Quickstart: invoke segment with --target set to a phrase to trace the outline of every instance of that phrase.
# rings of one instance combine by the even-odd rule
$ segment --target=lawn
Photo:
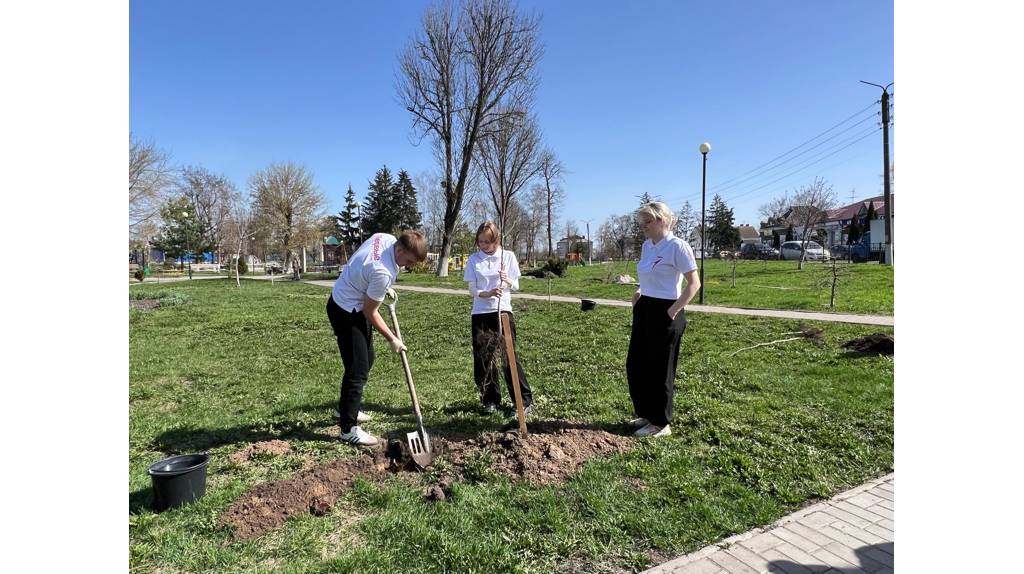
[[[430,475],[411,481],[394,475],[382,481],[359,481],[326,516],[301,515],[263,537],[231,543],[231,534],[217,519],[232,502],[257,484],[293,476],[305,466],[359,455],[337,441],[333,414],[342,369],[324,311],[329,289],[298,283],[244,282],[241,290],[227,280],[133,286],[129,296],[161,300],[158,309],[130,311],[129,537],[131,570],[171,572],[476,572],[629,572],[774,520],[803,505],[890,472],[893,464],[893,363],[886,357],[849,355],[837,345],[844,340],[887,329],[832,323],[815,324],[825,332],[821,344],[806,339],[729,354],[799,328],[797,322],[701,313],[691,314],[681,353],[672,437],[638,442],[635,451],[589,462],[570,482],[540,486],[481,471],[475,479],[455,484],[446,502],[428,502],[420,494]],[[630,405],[623,371],[630,319],[628,309],[604,307],[583,314],[576,305],[517,302],[521,357],[535,392],[536,419],[580,421],[625,434]],[[427,425],[439,433],[478,433],[500,429],[504,417],[477,415],[470,351],[470,301],[466,297],[402,293],[398,308]],[[190,506],[157,514],[151,511],[147,465],[175,453],[210,452],[208,496]],[[377,337],[377,357],[363,406],[376,417],[366,428],[375,433],[412,430],[400,362]],[[239,465],[228,457],[255,441],[287,439],[292,452]]]
[[[705,304],[736,307],[892,315],[894,298],[893,267],[872,264],[843,264],[848,274],[838,288],[835,308],[829,308],[829,290],[818,287],[818,280],[828,271],[823,263],[806,262],[803,270],[797,269],[797,262],[737,260],[734,286],[732,262],[709,258],[705,263]],[[551,294],[593,298],[628,300],[635,289],[635,285],[612,284],[613,277],[624,274],[637,278],[635,262],[611,262],[603,264],[569,267],[567,277],[551,280]],[[439,278],[431,274],[401,274],[399,284],[443,287],[465,289],[461,271],[453,271],[448,278]],[[519,284],[523,293],[547,294],[548,285],[545,280],[524,278]]]

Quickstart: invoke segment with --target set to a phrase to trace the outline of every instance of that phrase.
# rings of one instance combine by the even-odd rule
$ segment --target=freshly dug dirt
[[[467,461],[477,456],[481,450],[489,454],[495,471],[512,477],[542,484],[565,481],[575,474],[586,461],[596,457],[604,457],[630,450],[636,444],[632,439],[600,430],[581,428],[564,428],[546,429],[539,425],[531,425],[530,434],[524,437],[513,431],[501,433],[487,433],[476,439],[444,445],[445,458],[452,463],[458,473],[462,473]]]
[[[894,355],[894,341],[892,337],[881,333],[875,333],[864,337],[845,342],[841,346],[845,348],[856,352],[868,354],[871,353],[875,354],[890,355]]]
[[[332,504],[327,498],[321,497],[317,497],[310,503],[309,512],[315,516],[323,516],[330,512]]]
[[[235,453],[230,455],[230,459],[235,462],[242,465],[246,464],[255,458],[277,456],[290,453],[290,445],[287,441],[277,440],[272,440],[254,443]]]
[[[444,490],[438,485],[434,485],[428,487],[424,489],[424,499],[432,501],[444,501],[446,497]]]
[[[562,421],[546,421],[528,424],[529,435],[522,437],[516,430],[486,433],[476,438],[458,441],[432,436],[432,445],[436,456],[441,456],[453,466],[454,479],[462,479],[467,464],[477,459],[482,451],[489,458],[496,473],[541,484],[568,480],[587,461],[593,458],[608,456],[629,450],[634,446],[634,441],[627,437]],[[392,440],[389,444],[387,456],[390,460],[389,471],[415,470],[404,441]]]
[[[258,485],[235,501],[221,516],[220,524],[234,526],[234,540],[247,540],[261,535],[283,524],[290,516],[312,512],[318,515],[326,514],[334,503],[351,485],[358,478],[371,478],[384,474],[385,462],[381,456],[363,455],[355,458],[340,460],[303,471],[293,478]]]
[[[523,437],[516,431],[487,433],[474,439],[450,440],[431,435],[435,456],[443,456],[451,469],[436,484],[425,487],[422,494],[427,501],[442,502],[450,495],[452,481],[464,479],[467,464],[478,464],[482,452],[496,473],[540,484],[565,481],[575,474],[587,460],[629,451],[635,444],[632,439],[602,430],[583,427],[560,421],[530,423],[529,436]],[[318,516],[329,513],[335,502],[359,478],[370,480],[380,479],[388,472],[407,476],[416,469],[403,438],[390,440],[386,450],[367,452],[360,456],[310,468],[290,479],[258,485],[233,503],[221,516],[220,524],[234,526],[234,540],[246,540],[263,534],[281,525],[291,516],[308,512]],[[253,444],[235,455],[251,456],[257,452],[288,452],[283,440]]]
[[[159,300],[153,299],[130,299],[129,302],[130,307],[144,311],[152,310],[160,306]]]

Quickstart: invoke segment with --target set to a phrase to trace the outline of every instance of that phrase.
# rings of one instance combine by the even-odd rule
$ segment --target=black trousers
[[[368,379],[368,375],[374,361],[374,353],[372,335],[372,325],[361,311],[347,311],[338,306],[329,295],[327,306],[327,314],[336,338],[343,364],[344,372],[340,388],[339,401],[340,425],[342,432],[348,432],[357,422],[357,416],[361,406],[364,387]]]
[[[626,364],[628,385],[636,416],[644,418],[654,425],[665,426],[671,422],[673,411],[674,382],[681,339],[686,327],[685,311],[680,311],[673,321],[668,315],[668,310],[675,301],[641,296],[633,308],[632,330]]]
[[[499,320],[497,312],[472,315],[472,342],[474,366],[474,379],[480,393],[482,404],[501,405],[501,393],[497,379],[499,364],[503,365],[504,375],[509,398],[514,403],[514,392],[512,384],[512,374],[507,358],[503,340],[499,336]],[[526,375],[517,352],[516,365],[524,408],[532,404],[532,393],[527,381]],[[515,321],[512,313],[503,311],[509,318],[514,347],[517,341]]]

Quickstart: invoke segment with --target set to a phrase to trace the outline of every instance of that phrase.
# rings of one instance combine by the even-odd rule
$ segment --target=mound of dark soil
[[[864,337],[847,341],[841,345],[842,347],[858,353],[890,355],[894,355],[894,341],[892,337],[881,333],[875,333]]]
[[[592,458],[608,456],[630,450],[635,444],[632,439],[600,430],[581,428],[565,428],[547,431],[542,428],[532,430],[525,438],[516,432],[488,433],[476,439],[444,445],[444,456],[461,476],[468,460],[475,459],[482,450],[488,454],[495,472],[519,479],[542,484],[565,481],[575,474],[584,463]]]
[[[635,443],[632,439],[600,430],[558,421],[530,424],[530,434],[524,437],[514,431],[488,433],[476,438],[464,440],[447,440],[439,436],[431,436],[435,456],[443,456],[452,470],[450,476],[441,477],[439,483],[424,488],[424,498],[441,503],[449,493],[452,480],[462,480],[468,466],[485,455],[495,473],[542,484],[569,480],[587,460],[629,451]],[[233,503],[221,516],[220,523],[234,527],[234,540],[245,540],[261,535],[281,525],[291,516],[308,512],[318,516],[326,514],[341,495],[359,478],[370,480],[380,479],[388,472],[406,475],[416,469],[403,438],[390,440],[386,450],[369,451],[358,457],[336,461],[302,471],[294,478],[258,485]],[[283,440],[254,444],[236,454],[240,461],[261,452],[283,454],[289,447]]]
[[[234,526],[234,540],[247,540],[261,535],[281,525],[291,516],[310,512],[316,515],[326,514],[334,503],[351,485],[357,478],[371,478],[384,474],[385,462],[381,457],[365,455],[354,458],[340,460],[303,471],[293,478],[258,485],[235,501],[221,516],[220,524]]]

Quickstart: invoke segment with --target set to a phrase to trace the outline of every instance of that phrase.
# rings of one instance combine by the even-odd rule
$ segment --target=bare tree
[[[159,216],[160,207],[167,198],[168,192],[174,180],[174,170],[170,165],[167,153],[158,149],[152,142],[143,142],[130,135],[129,170],[129,232],[137,236],[151,235],[155,228],[155,221]]]
[[[830,293],[830,300],[829,307],[834,309],[837,289],[841,286],[845,286],[849,279],[849,263],[840,263],[834,258],[832,258],[830,264],[819,269],[816,273],[816,285],[819,289],[829,289]]]
[[[438,269],[438,276],[446,276],[454,232],[461,212],[478,140],[496,128],[507,113],[521,113],[532,98],[536,83],[535,69],[541,53],[537,38],[539,18],[519,16],[510,0],[464,0],[458,9],[450,2],[428,8],[423,18],[423,29],[412,40],[399,59],[400,73],[397,84],[400,99],[413,118],[413,129],[422,137],[431,136],[435,155],[441,167],[445,199],[444,227]]]
[[[414,177],[414,183],[418,193],[419,209],[422,214],[423,230],[427,240],[428,248],[432,251],[439,248],[443,236],[444,228],[445,202],[444,193],[440,177],[435,173],[428,171],[422,171]]]
[[[824,224],[827,220],[828,210],[835,208],[836,198],[832,186],[822,178],[815,178],[814,182],[801,188],[795,192],[790,206],[786,214],[786,221],[796,227],[802,228],[801,256],[798,265],[798,269],[802,269],[806,254],[806,246],[819,226]]]
[[[759,207],[759,214],[762,219],[760,223],[762,228],[769,227],[776,227],[784,225],[788,223],[786,216],[792,203],[788,193],[785,193],[781,196],[775,198]],[[775,241],[779,240],[779,234],[773,232],[773,237]],[[776,241],[775,247],[780,245]]]
[[[786,215],[793,203],[788,193],[784,193],[781,197],[777,197],[766,203],[760,206],[758,212],[762,219],[761,224],[765,226],[774,226],[781,225],[787,222]]]
[[[175,184],[177,194],[186,198],[195,215],[202,224],[201,228],[206,236],[202,238],[203,242],[212,245],[219,254],[227,243],[224,226],[240,197],[235,185],[224,175],[217,175],[202,167],[188,166],[181,169],[179,180]]]
[[[565,193],[560,184],[564,181],[564,166],[551,149],[546,148],[541,154],[538,161],[539,167],[540,182],[537,187],[543,193],[546,209],[546,220],[548,257],[553,254],[553,224],[557,217],[557,211],[564,201]]]
[[[534,117],[508,113],[498,122],[495,129],[479,141],[479,150],[476,160],[495,212],[502,244],[509,224],[510,211],[518,194],[538,172],[539,166],[537,161],[540,142],[539,131]]]
[[[532,261],[535,257],[535,252],[537,249],[537,242],[541,231],[544,227],[546,219],[547,208],[546,203],[546,197],[543,189],[538,186],[534,186],[531,190],[525,207],[526,217],[526,241],[527,245],[526,254],[527,261]]]
[[[572,253],[576,245],[578,239],[582,238],[578,225],[575,220],[565,220],[564,225],[565,239],[567,239],[566,252],[566,257],[568,257],[569,253]]]
[[[265,169],[257,171],[250,179],[249,186],[253,202],[253,215],[264,239],[268,241],[271,247],[282,250],[285,264],[295,267],[301,247],[315,241],[318,236],[317,225],[324,213],[325,198],[314,183],[310,172],[306,168],[290,163],[273,164]]]
[[[226,243],[234,248],[234,269],[236,277],[236,285],[240,288],[240,278],[239,265],[243,252],[243,248],[247,243],[251,247],[255,232],[255,219],[246,202],[237,201],[225,220],[223,226],[223,237]]]

